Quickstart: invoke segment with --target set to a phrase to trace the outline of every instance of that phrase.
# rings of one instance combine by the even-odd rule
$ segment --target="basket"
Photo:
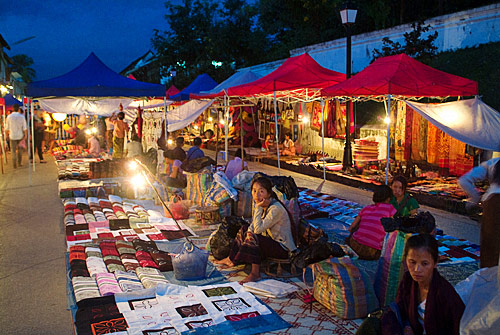
[[[196,208],[195,213],[196,223],[203,225],[211,225],[220,222],[220,215],[219,206],[200,206]]]

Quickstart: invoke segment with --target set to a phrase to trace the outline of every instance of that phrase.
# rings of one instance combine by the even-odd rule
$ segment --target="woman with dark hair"
[[[291,133],[287,133],[286,135],[285,133],[285,139],[283,142],[283,149],[281,153],[281,155],[286,156],[288,155],[293,156],[296,154],[296,150],[294,142],[291,138],[292,137]]]
[[[374,260],[380,257],[383,242],[385,235],[385,231],[381,223],[381,218],[386,217],[392,217],[396,211],[389,201],[392,195],[391,188],[386,185],[382,185],[377,187],[373,194],[373,200],[374,204],[364,207],[349,228],[350,236],[346,239],[346,243],[358,254],[359,258],[369,260]]]
[[[268,178],[262,177],[258,177],[252,181],[251,186],[253,202],[252,217],[252,221],[250,225],[246,225],[242,227],[232,245],[230,253],[228,257],[215,263],[231,267],[237,264],[243,263],[252,265],[251,273],[240,283],[242,283],[260,280],[260,265],[263,260],[268,257],[283,259],[289,259],[289,252],[295,251],[296,247],[292,232],[292,222],[289,213],[282,203],[278,200],[276,195],[272,189],[272,183]]]
[[[396,302],[401,317],[400,322],[396,322],[396,313],[382,319],[382,333],[399,334],[458,335],[460,322],[465,306],[460,297],[450,283],[440,275],[436,269],[438,257],[438,248],[437,241],[430,234],[418,234],[410,237],[406,242],[404,254],[404,259],[408,268],[399,284]]]
[[[187,181],[185,176],[181,167],[182,163],[177,157],[173,150],[168,150],[163,153],[165,160],[167,175],[165,183],[168,186],[176,188],[185,188],[187,185]]]
[[[399,217],[416,216],[419,206],[418,202],[408,193],[406,191],[408,183],[406,178],[402,175],[398,175],[393,178],[391,186],[392,191],[393,195],[391,198],[390,202],[396,210],[394,217]]]

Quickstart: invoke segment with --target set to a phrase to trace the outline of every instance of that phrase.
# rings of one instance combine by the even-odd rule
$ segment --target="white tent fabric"
[[[140,107],[145,110],[149,109],[162,108],[163,108],[165,104],[163,99],[153,99],[151,100],[146,101],[140,100],[135,100],[126,107],[128,109],[135,109],[138,107]],[[167,99],[166,104],[167,106],[173,103],[173,101]]]
[[[428,121],[447,134],[465,143],[481,149],[497,151],[500,151],[500,114],[495,110],[477,98],[438,104],[429,104],[405,101],[408,105],[419,113]]]
[[[203,91],[199,93],[204,94],[216,94],[223,91],[227,91],[228,88],[239,85],[248,83],[256,80],[260,78],[260,76],[249,70],[245,70],[243,71],[238,71],[211,90],[209,91]]]
[[[134,101],[133,99],[123,98],[108,98],[100,100],[96,100],[77,98],[58,98],[56,99],[40,99],[39,102],[42,109],[50,113],[54,113],[75,114],[80,115],[84,114],[86,115],[111,116],[113,112],[117,111],[120,104],[121,103],[124,108]]]
[[[167,112],[168,132],[172,132],[183,128],[187,126],[196,120],[196,118],[212,104],[214,100],[207,101],[205,100],[191,100],[184,104],[179,107]]]

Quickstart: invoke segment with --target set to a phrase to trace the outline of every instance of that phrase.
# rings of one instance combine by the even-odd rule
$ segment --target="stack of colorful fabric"
[[[154,268],[146,267],[148,268],[139,267],[136,269],[136,273],[141,282],[145,288],[151,288],[155,287],[159,284],[162,283],[167,284],[168,282],[158,269]]]

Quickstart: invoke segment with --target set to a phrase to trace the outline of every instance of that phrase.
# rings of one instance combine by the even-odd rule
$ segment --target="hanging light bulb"
[[[85,132],[87,135],[91,135],[92,133],[91,129],[86,129]]]
[[[170,145],[174,143],[173,142],[172,139],[168,139],[167,143]]]
[[[224,125],[225,123],[224,119],[221,119],[220,122],[220,124]]]
[[[302,121],[304,124],[309,122],[309,118],[307,116],[303,116]]]
[[[128,165],[129,169],[132,170],[136,170],[138,167],[138,165],[136,161],[130,161]]]
[[[194,125],[194,129],[198,129],[198,125]]]
[[[67,116],[67,114],[61,113],[53,113],[52,116],[55,121],[61,122],[65,120]]]
[[[213,120],[212,116],[211,118],[210,116],[208,119],[209,122],[212,122]]]
[[[92,127],[91,132],[94,134],[98,133],[98,129],[96,127]]]
[[[389,116],[386,116],[384,120],[384,123],[389,124],[391,121]]]

